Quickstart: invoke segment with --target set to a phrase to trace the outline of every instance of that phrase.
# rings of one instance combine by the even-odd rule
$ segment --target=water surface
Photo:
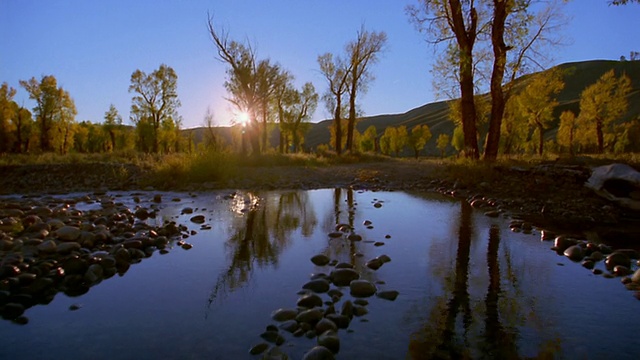
[[[315,266],[309,259],[316,254],[325,254],[336,261],[353,264],[363,278],[376,283],[379,290],[395,290],[400,293],[395,302],[370,296],[366,315],[354,318],[347,330],[339,330],[341,345],[337,358],[385,359],[450,357],[491,358],[529,358],[536,357],[633,359],[638,355],[638,331],[640,324],[640,302],[616,279],[603,278],[549,250],[551,243],[541,241],[537,229],[530,234],[510,232],[508,220],[486,217],[463,202],[432,196],[394,192],[356,192],[340,188],[310,191],[245,192],[230,198],[227,193],[165,193],[163,198],[179,200],[162,202],[158,217],[146,221],[159,224],[167,220],[185,224],[196,232],[186,240],[194,246],[188,251],[175,246],[165,255],[157,253],[132,266],[124,275],[106,279],[80,297],[69,297],[60,292],[50,304],[33,306],[25,313],[30,322],[24,326],[0,320],[0,359],[48,359],[73,358],[112,359],[250,359],[249,348],[263,341],[259,336],[271,321],[272,310],[295,307],[301,288],[314,272],[330,273],[332,266]],[[280,347],[291,359],[299,359],[316,341],[282,332],[287,341]],[[358,241],[328,237],[338,224],[349,224],[364,240]],[[364,263],[384,253],[392,259],[376,271],[367,268]],[[205,215],[209,230],[188,220],[195,214]],[[134,204],[129,194],[110,193],[122,202]],[[342,288],[345,295],[336,306],[351,298],[348,288]],[[196,210],[192,215],[180,215],[185,206]],[[142,203],[150,201],[155,193],[143,193]],[[96,204],[77,204],[79,210]],[[80,305],[80,310],[70,311],[70,305]]]

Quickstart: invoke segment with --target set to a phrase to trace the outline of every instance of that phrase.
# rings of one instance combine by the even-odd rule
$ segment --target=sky
[[[185,128],[202,126],[208,108],[213,113],[215,125],[228,126],[236,117],[224,88],[226,65],[216,59],[216,52],[207,29],[207,14],[212,14],[215,28],[227,31],[231,39],[252,43],[259,59],[270,59],[293,73],[298,89],[306,82],[312,82],[319,94],[325,93],[327,86],[317,64],[317,56],[327,52],[342,53],[346,43],[354,39],[361,25],[370,31],[385,31],[388,38],[386,50],[371,69],[376,76],[367,93],[359,97],[360,106],[365,116],[402,113],[436,100],[430,72],[435,57],[433,48],[409,21],[405,11],[407,5],[416,4],[418,0],[171,0],[76,0],[0,0],[0,83],[5,82],[19,91],[13,100],[30,109],[35,105],[18,81],[52,74],[74,100],[77,108],[76,121],[102,122],[110,104],[114,104],[128,125],[132,94],[128,92],[131,74],[138,69],[150,74],[162,64],[170,65],[178,74],[178,95],[182,105],[178,110]],[[617,60],[633,51],[640,51],[640,4],[617,7],[607,6],[607,0],[572,0],[563,11],[569,18],[562,34],[566,45],[553,51],[553,65],[569,62],[602,59]],[[312,118],[314,122],[331,117],[321,102]]]

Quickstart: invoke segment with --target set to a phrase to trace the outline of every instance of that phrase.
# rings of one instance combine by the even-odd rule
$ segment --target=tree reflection
[[[506,251],[501,252],[501,235],[499,226],[489,227],[486,254],[486,280],[481,273],[473,272],[473,282],[469,279],[472,253],[474,238],[473,210],[466,201],[462,201],[457,230],[457,244],[454,273],[442,269],[446,264],[447,254],[440,254],[438,259],[434,259],[436,278],[444,277],[443,287],[444,293],[433,298],[429,305],[430,309],[426,318],[426,325],[412,336],[409,346],[410,357],[415,359],[462,358],[486,358],[517,359],[522,357],[518,345],[519,336],[518,325],[527,325],[520,322],[527,317],[522,314],[526,310],[534,312],[524,304],[529,301],[518,291],[516,277],[511,268],[510,252]],[[539,357],[551,357],[558,349],[553,340],[540,344]],[[484,299],[475,299],[469,294],[479,294],[476,284],[481,284],[486,282],[487,286]],[[500,254],[504,255],[508,273],[504,276],[501,272],[501,261]],[[445,263],[436,263],[444,258]]]
[[[219,296],[242,286],[249,281],[256,266],[261,267],[277,265],[280,253],[291,243],[291,233],[300,228],[303,235],[312,233],[317,222],[314,212],[309,203],[308,194],[304,192],[295,191],[284,193],[269,193],[267,197],[262,197],[258,194],[247,193],[244,201],[245,207],[240,213],[244,215],[233,218],[231,235],[224,245],[230,261],[228,268],[219,275],[215,285],[210,294],[207,307],[211,305]]]

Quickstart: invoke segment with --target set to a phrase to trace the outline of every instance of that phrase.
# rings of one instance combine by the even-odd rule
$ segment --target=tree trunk
[[[350,92],[350,99],[349,116],[347,125],[347,129],[346,150],[352,153],[353,149],[353,143],[354,131],[356,119],[356,96],[357,92],[355,80],[352,84],[352,88]],[[355,75],[356,68],[352,70]]]
[[[604,139],[602,125],[602,120],[601,122],[598,118],[596,121],[596,130],[598,147],[598,151],[600,154],[604,153]]]
[[[544,130],[542,125],[540,124],[538,124],[539,138],[539,147],[538,154],[541,155],[543,154],[544,136]]]
[[[336,100],[336,105],[334,118],[335,136],[335,140],[336,144],[335,145],[336,153],[339,157],[342,152],[342,143],[341,145],[342,140],[341,117],[341,102],[339,94]]]
[[[507,1],[501,0],[494,0],[494,15],[491,36],[494,58],[490,89],[492,102],[491,107],[491,114],[484,152],[484,159],[492,161],[496,159],[498,154],[502,119],[504,115],[505,103],[502,85],[506,64],[506,60],[507,48],[504,42],[504,31],[507,14]]]

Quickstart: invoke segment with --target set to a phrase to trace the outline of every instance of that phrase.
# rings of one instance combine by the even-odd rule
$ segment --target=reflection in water
[[[220,274],[210,294],[207,304],[208,309],[219,296],[242,286],[249,281],[256,265],[261,268],[267,266],[277,265],[279,256],[283,249],[287,247],[292,239],[291,233],[299,228],[304,236],[312,233],[317,222],[314,212],[308,201],[308,192],[288,192],[286,193],[269,193],[266,197],[262,197],[258,194],[248,193],[244,195],[237,194],[231,205],[231,211],[241,215],[234,218],[231,225],[232,233],[224,245],[230,260],[226,271]]]
[[[486,358],[517,359],[522,357],[518,345],[519,338],[518,325],[523,325],[524,311],[531,302],[518,291],[515,273],[511,268],[510,252],[506,249],[501,252],[500,227],[493,225],[489,227],[486,255],[487,276],[485,280],[470,264],[480,263],[471,260],[474,237],[473,210],[466,201],[462,201],[457,232],[458,237],[454,273],[443,272],[444,263],[436,263],[435,273],[444,279],[443,287],[444,293],[431,299],[431,308],[424,327],[413,334],[409,346],[410,357],[417,359],[446,358]],[[536,357],[541,358],[551,358],[559,349],[555,341],[540,343],[540,348]],[[469,294],[478,294],[477,285],[487,281],[486,294],[483,301]],[[501,271],[501,253],[507,266],[507,274],[503,277]],[[470,273],[474,275],[470,283]],[[504,286],[510,287],[506,292]],[[533,307],[528,311],[535,312]]]

